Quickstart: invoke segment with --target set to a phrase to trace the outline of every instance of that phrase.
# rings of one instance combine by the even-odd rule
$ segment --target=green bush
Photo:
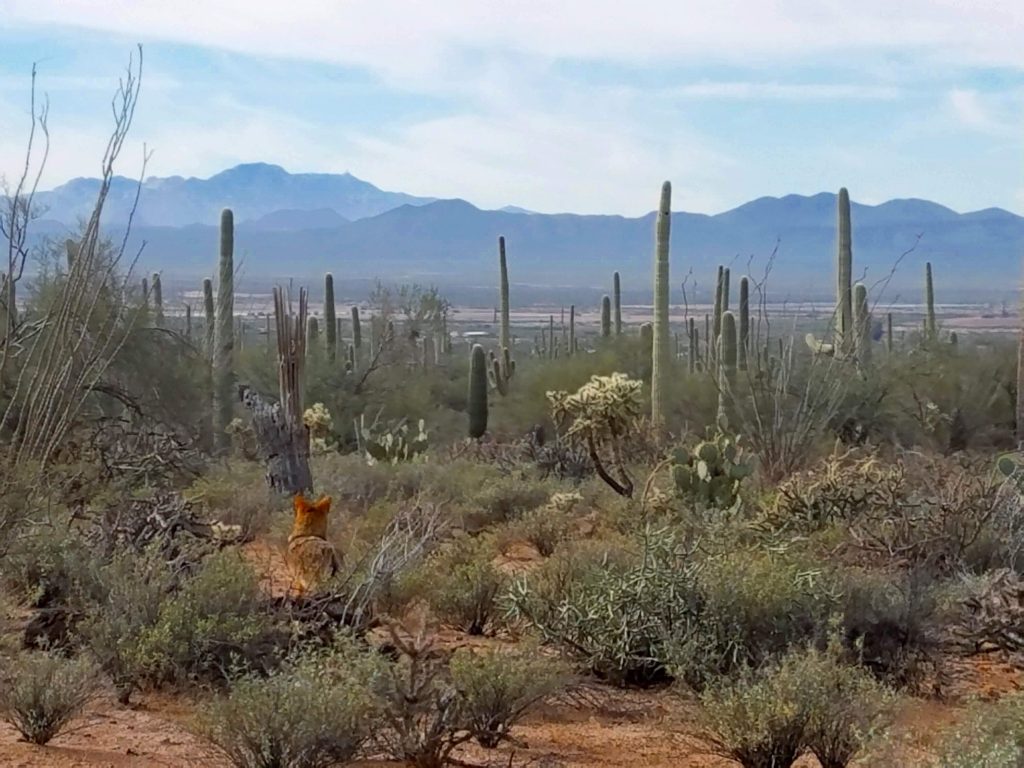
[[[290,518],[290,504],[274,497],[266,482],[264,468],[254,463],[235,461],[226,466],[214,466],[201,478],[194,482],[184,495],[191,501],[202,504],[210,519],[229,525],[240,525],[245,537],[266,532],[276,518]]]
[[[464,537],[451,542],[436,555],[432,563],[428,565],[430,589],[428,600],[434,613],[440,621],[473,635],[483,634],[491,625],[495,617],[498,597],[505,585],[507,578],[492,564],[497,551],[492,537]]]
[[[68,597],[82,586],[82,580],[90,571],[93,555],[67,515],[56,514],[50,518],[23,529],[5,556],[0,559],[0,573],[10,592],[31,607],[43,607],[66,601]]]
[[[479,487],[477,493],[467,500],[469,511],[467,515],[467,527],[479,528],[511,521],[532,510],[539,508],[549,500],[553,486],[546,482],[532,481],[517,477],[500,477]]]
[[[523,513],[521,517],[507,524],[499,533],[499,543],[503,552],[510,545],[518,541],[524,541],[534,546],[540,555],[547,557],[553,554],[557,546],[571,536],[573,525],[572,509],[581,500],[579,494],[569,494],[561,493],[553,496],[546,504]]]
[[[63,730],[97,694],[100,682],[98,669],[92,661],[84,657],[68,658],[45,652],[26,652],[4,661],[0,674],[0,717],[14,727],[26,740],[39,745],[46,744]]]
[[[494,748],[507,737],[510,730],[533,706],[564,689],[569,679],[568,671],[562,664],[540,654],[535,646],[528,645],[508,651],[498,651],[482,654],[463,649],[456,652],[450,662],[450,671],[455,689],[459,691],[467,726],[479,744],[487,748]]]
[[[845,768],[876,734],[890,710],[890,694],[865,672],[841,662],[838,644],[832,644],[828,651],[804,650],[791,652],[777,662],[758,669],[746,668],[735,676],[716,681],[701,694],[703,724],[716,753],[739,762],[745,768],[789,768],[805,750],[812,750],[824,768]]]
[[[944,739],[940,746],[938,756],[934,763],[936,768],[1018,768],[1024,764],[1024,693],[1016,692],[995,703],[975,703],[969,709],[961,724]]]
[[[369,689],[380,663],[367,653],[358,651],[351,642],[346,641],[331,654],[295,659],[266,677],[247,675],[233,681],[228,695],[216,698],[203,706],[196,720],[196,729],[200,736],[215,746],[234,767],[239,768],[323,768],[350,761],[370,736],[378,721],[376,703]]]
[[[260,589],[258,576],[239,554],[225,550],[208,557],[197,572],[181,584],[176,592],[162,602],[156,623],[142,634],[138,651],[141,667],[154,682],[180,682],[201,678],[223,678],[229,669],[238,666],[258,666],[267,662],[283,631],[275,622],[267,607]]]

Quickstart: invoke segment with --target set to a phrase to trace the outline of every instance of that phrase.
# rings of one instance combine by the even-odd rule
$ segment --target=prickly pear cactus
[[[753,470],[753,461],[744,455],[735,438],[721,433],[714,436],[710,435],[691,452],[682,448],[675,450],[672,474],[677,493],[682,497],[715,509],[731,509],[738,503],[740,488],[743,480],[751,475]]]
[[[423,457],[428,449],[428,436],[423,419],[419,420],[415,431],[410,429],[408,422],[405,418],[377,433],[373,425],[367,426],[361,416],[359,428],[359,443],[363,450],[368,464],[373,465],[379,463],[395,464],[406,461],[414,461]]]

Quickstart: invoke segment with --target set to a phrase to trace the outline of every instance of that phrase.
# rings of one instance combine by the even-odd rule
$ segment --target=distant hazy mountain
[[[147,181],[132,238],[134,246],[146,242],[139,268],[191,279],[214,272],[218,236],[215,222],[222,206],[234,208],[236,221],[236,250],[247,277],[314,279],[330,269],[344,292],[344,279],[393,278],[487,287],[496,280],[496,239],[506,236],[512,282],[541,286],[609,286],[613,270],[621,271],[624,290],[648,294],[653,248],[654,213],[639,217],[528,213],[521,209],[481,210],[462,200],[426,200],[380,190],[349,175],[289,174],[274,166],[252,165],[232,169],[205,181],[173,178]],[[924,260],[934,262],[938,297],[971,291],[1005,295],[1017,289],[1024,244],[1024,218],[997,208],[962,214],[927,200],[894,200],[875,206],[853,204],[855,274],[870,284],[886,276],[900,255],[912,248],[889,287],[915,301],[921,289]],[[778,245],[771,281],[773,289],[803,296],[832,294],[836,195],[823,193],[811,196],[763,197],[717,215],[674,212],[672,224],[672,282],[677,287],[689,271],[705,298],[717,263],[731,264],[735,274],[747,271],[750,256],[758,259],[749,271],[760,276],[767,258]],[[48,195],[49,213],[36,225],[37,234],[62,234],[77,214],[88,209],[82,181],[73,181]],[[124,192],[120,188],[112,218],[115,222]]]
[[[291,174],[276,165],[255,163],[236,166],[206,179],[171,177],[166,178],[150,177],[142,185],[136,219],[138,224],[153,226],[186,226],[192,224],[216,224],[222,207],[234,208],[237,222],[259,219],[274,212],[285,210],[307,211],[328,209],[349,220],[373,216],[405,204],[417,205],[431,202],[432,198],[420,198],[400,193],[386,192],[349,174]],[[99,180],[80,178],[38,195],[37,199],[47,218],[71,225],[91,212],[99,186]],[[105,209],[105,221],[113,227],[124,223],[135,199],[138,182],[118,176],[113,181]]]

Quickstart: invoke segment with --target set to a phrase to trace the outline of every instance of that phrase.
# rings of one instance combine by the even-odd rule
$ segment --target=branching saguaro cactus
[[[615,335],[618,336],[622,334],[623,323],[622,322],[621,299],[621,288],[620,275],[617,270],[613,275],[613,290],[614,312],[614,327]]]
[[[839,354],[846,356],[854,352],[855,344],[855,333],[853,325],[852,292],[852,232],[849,194],[845,187],[839,190],[837,201],[837,262],[836,266],[837,282],[836,341],[834,347]]]
[[[504,397],[508,394],[508,386],[515,373],[515,362],[511,357],[508,348],[504,348],[500,357],[492,351],[489,356],[489,366],[488,377],[491,387]]]
[[[739,303],[738,353],[738,370],[743,371],[748,370],[749,335],[750,331],[749,292],[749,280],[746,275],[740,278]]]
[[[234,375],[234,325],[233,308],[234,292],[233,288],[234,268],[233,262],[234,238],[233,211],[224,208],[221,215],[219,272],[217,296],[215,345],[213,363],[213,417],[215,448],[222,453],[230,449],[230,437],[226,431],[232,419],[234,399],[233,395]]]
[[[934,289],[932,263],[926,262],[925,288],[926,308],[925,335],[927,344],[937,342],[938,332],[935,309]]]
[[[205,349],[208,359],[212,362],[215,346],[215,303],[213,289],[213,284],[211,279],[207,278],[203,280],[203,298],[205,325],[204,330]]]
[[[611,300],[609,296],[605,295],[602,299],[601,312],[601,336],[606,339],[611,336],[612,329]]]
[[[669,324],[669,276],[671,201],[671,182],[665,181],[662,186],[655,228],[654,301],[654,318],[652,352],[651,397],[651,420],[656,427],[664,427],[666,420],[668,391],[670,375],[671,339]]]
[[[325,290],[324,307],[325,339],[327,355],[328,360],[333,363],[336,359],[337,349],[337,321],[335,301],[334,282],[332,273],[325,273]]]
[[[479,439],[486,433],[488,418],[488,370],[486,353],[481,345],[475,344],[471,349],[468,389],[468,401],[467,410],[469,419],[468,432],[470,438]]]
[[[279,402],[271,404],[267,402],[254,390],[246,386],[240,387],[239,394],[242,402],[251,413],[253,427],[266,464],[268,485],[275,491],[292,495],[313,490],[312,476],[309,464],[310,446],[310,433],[304,418],[303,396],[308,312],[308,301],[305,289],[300,289],[298,313],[293,312],[291,301],[282,288],[275,286],[273,293],[277,343]]]
[[[165,322],[162,293],[162,288],[161,277],[159,273],[153,273],[151,289],[153,301],[154,315],[154,325],[157,327],[163,327]]]
[[[857,361],[862,365],[870,364],[871,354],[871,318],[866,285],[858,282],[853,288],[855,342],[855,349]]]

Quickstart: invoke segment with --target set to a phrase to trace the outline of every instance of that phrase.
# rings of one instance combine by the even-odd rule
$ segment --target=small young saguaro
[[[351,310],[352,324],[352,343],[355,349],[359,350],[362,344],[361,335],[361,326],[359,310],[357,306],[353,306]]]
[[[749,280],[747,276],[742,276],[739,285],[739,308],[738,349],[738,370],[744,371],[748,370],[748,359],[750,320],[749,305]]]
[[[611,336],[612,327],[611,306],[611,300],[609,296],[605,295],[602,299],[601,312],[601,336],[606,339]]]
[[[220,226],[220,245],[213,367],[213,420],[215,445],[219,452],[226,452],[230,447],[230,437],[226,431],[232,419],[234,402],[234,325],[233,306],[234,294],[233,287],[234,267],[233,263],[234,237],[233,211],[226,208],[222,211]]]
[[[203,282],[203,297],[205,324],[204,333],[205,347],[208,360],[212,361],[215,343],[215,304],[213,290],[213,284],[211,278],[206,278]]]
[[[469,437],[479,439],[486,433],[488,418],[488,369],[486,353],[481,345],[474,344],[471,351],[468,388],[468,403],[467,408],[469,421],[468,430]]]
[[[613,275],[613,291],[614,313],[614,330],[616,337],[622,334],[621,290],[620,274],[617,270]]]
[[[925,325],[926,341],[931,344],[937,340],[938,332],[936,319],[934,293],[933,272],[931,262],[926,262],[925,286],[926,300],[926,320]]]
[[[151,292],[153,297],[154,317],[154,325],[159,328],[164,326],[164,312],[163,305],[161,277],[159,273],[153,273],[152,278]]]
[[[651,419],[654,426],[664,428],[666,417],[668,392],[670,375],[671,339],[669,324],[669,276],[671,201],[671,182],[665,181],[662,186],[655,228],[654,301],[654,318],[652,347],[651,400]]]
[[[854,287],[853,292],[854,312],[855,350],[857,361],[862,365],[866,365],[870,362],[871,354],[871,318],[866,285],[858,282]]]

